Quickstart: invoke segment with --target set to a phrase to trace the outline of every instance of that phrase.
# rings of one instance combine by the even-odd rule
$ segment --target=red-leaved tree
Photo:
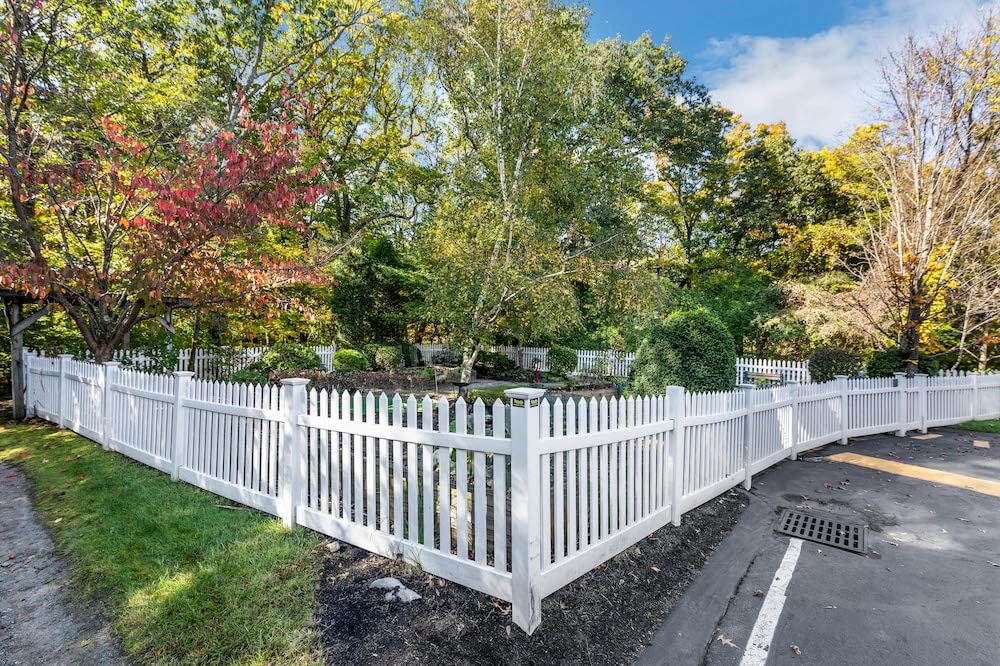
[[[185,142],[169,150],[130,137],[111,120],[102,120],[100,145],[85,159],[56,158],[53,152],[44,161],[9,164],[6,173],[17,198],[13,201],[18,259],[0,259],[0,286],[54,301],[72,318],[97,361],[108,360],[134,324],[157,315],[164,305],[186,298],[192,306],[228,300],[259,302],[284,284],[311,279],[304,233],[309,211],[324,189],[315,183],[316,171],[303,167],[298,129],[287,122],[255,122],[244,117],[237,132],[221,131],[203,142]]]

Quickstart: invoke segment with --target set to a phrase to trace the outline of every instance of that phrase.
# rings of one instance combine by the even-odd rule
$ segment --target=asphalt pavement
[[[1000,436],[938,428],[929,438],[882,435],[853,439],[847,446],[831,445],[780,464],[754,478],[749,507],[661,627],[639,661],[642,665],[861,664],[1000,664],[1000,470]],[[868,552],[861,555],[807,540],[795,540],[774,531],[780,513],[788,507],[868,526]]]

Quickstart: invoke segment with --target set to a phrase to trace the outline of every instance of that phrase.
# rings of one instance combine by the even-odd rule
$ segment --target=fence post
[[[31,369],[34,365],[37,354],[26,349],[23,354],[24,364],[23,363],[24,371],[25,391],[24,395],[25,401],[25,417],[30,418],[35,416],[34,387],[34,382],[32,379]]]
[[[750,450],[753,415],[751,397],[754,389],[754,385],[741,385],[739,388],[743,391],[745,411],[743,425],[742,451],[744,470],[744,489],[751,490],[752,473],[750,455]]]
[[[841,432],[840,445],[847,445],[848,441],[849,420],[848,415],[848,388],[846,375],[835,375],[839,394],[840,394],[840,410]]]
[[[922,434],[927,434],[928,403],[928,384],[929,382],[927,373],[919,373],[915,375],[917,381],[918,419],[918,428]]]
[[[296,512],[300,499],[302,486],[306,476],[305,466],[307,461],[306,441],[304,436],[305,432],[298,424],[298,416],[306,413],[306,385],[310,381],[305,378],[287,378],[281,380],[282,388],[281,400],[283,416],[283,425],[280,455],[280,470],[279,483],[280,501],[279,506],[280,516],[287,527],[293,527],[296,523]]]
[[[187,443],[187,410],[183,404],[183,399],[187,396],[189,383],[194,374],[190,371],[176,371],[172,373],[175,378],[174,384],[173,419],[173,445],[171,475],[171,479],[175,481],[179,480],[179,472],[186,459]]]
[[[979,380],[980,376],[976,373],[971,374],[972,380],[973,395],[971,413],[971,420],[977,420],[979,413],[980,392],[979,388],[980,384]]]
[[[541,566],[540,513],[542,504],[540,493],[540,456],[538,452],[540,433],[539,405],[545,393],[544,389],[517,388],[504,391],[511,404],[511,527],[512,621],[530,635],[541,622],[541,595],[540,586]]]
[[[800,384],[798,381],[788,382],[791,386],[792,400],[791,406],[792,410],[791,418],[790,451],[789,458],[793,461],[797,459],[797,454],[796,447],[798,439],[800,416],[799,396],[800,392]]]
[[[65,428],[68,421],[68,380],[66,376],[67,368],[67,363],[73,356],[69,354],[60,354],[59,357],[59,411],[57,423],[60,427]]]
[[[110,449],[110,444],[114,431],[114,425],[112,421],[111,407],[112,389],[114,382],[117,378],[120,363],[116,361],[107,361],[101,365],[101,387],[102,391],[101,404],[102,414],[101,441],[102,447],[106,450]]]
[[[668,402],[668,415],[673,421],[673,426],[669,433],[668,446],[672,463],[671,510],[672,515],[671,520],[672,524],[678,527],[681,523],[683,494],[685,433],[684,432],[685,401],[686,388],[678,386],[668,386],[666,391]]]
[[[898,437],[905,437],[907,433],[907,418],[906,373],[900,372],[894,373],[896,384],[897,406],[897,428],[895,434]]]

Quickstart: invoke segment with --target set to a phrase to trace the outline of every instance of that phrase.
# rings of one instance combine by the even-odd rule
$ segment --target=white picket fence
[[[199,348],[194,350],[194,358],[193,371],[197,377],[216,379],[222,378],[245,367],[257,360],[269,347],[245,347],[234,349],[229,351]],[[154,359],[137,350],[118,349],[113,356],[114,360],[136,369],[147,369],[156,363]],[[333,358],[336,351],[336,345],[310,346],[310,348],[319,355],[322,368],[327,371],[333,371]],[[190,367],[192,349],[179,349],[175,370],[184,371]],[[25,349],[25,357],[39,354]]]
[[[807,383],[811,381],[807,361],[795,361],[738,357],[736,367],[737,383],[753,383],[755,376],[777,376],[784,383],[792,382]],[[576,349],[577,365],[572,374],[576,375],[625,378],[629,376],[635,356],[633,352],[606,350]],[[548,371],[548,347],[491,346],[488,351],[502,354],[513,361],[520,369]],[[435,355],[451,348],[446,344],[418,344],[424,363],[430,364]]]
[[[28,413],[71,429],[114,450],[192,484],[387,557],[400,556],[431,573],[512,603],[513,621],[530,634],[541,621],[541,600],[666,524],[680,524],[682,514],[741,483],[749,488],[753,474],[808,449],[866,434],[914,430],[1000,416],[1000,375],[957,374],[953,376],[850,380],[693,394],[674,386],[662,397],[547,400],[542,389],[519,388],[506,391],[510,405],[397,396],[329,393],[308,388],[306,379],[286,379],[279,388],[198,380],[187,371],[162,376],[62,357],[28,357]]]

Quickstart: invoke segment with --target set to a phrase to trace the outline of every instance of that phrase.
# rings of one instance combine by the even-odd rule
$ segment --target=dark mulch
[[[509,604],[349,546],[326,558],[318,595],[319,609],[317,618],[327,664],[351,664],[375,661],[391,664],[447,663],[454,664],[514,663],[525,664],[632,663],[642,647],[703,566],[705,561],[735,524],[747,501],[743,494],[734,490],[684,515],[681,528],[666,527],[542,601],[542,624],[530,638],[511,623]],[[409,604],[383,601],[384,591],[368,590],[370,580],[393,575],[424,598]]]

